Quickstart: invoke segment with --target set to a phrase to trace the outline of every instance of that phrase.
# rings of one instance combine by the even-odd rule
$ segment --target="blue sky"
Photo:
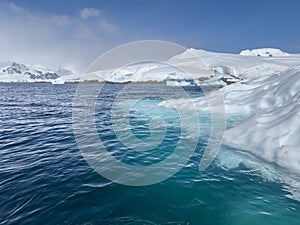
[[[54,0],[50,1],[24,0],[4,1],[0,5],[0,48],[4,49],[1,59],[5,58],[33,63],[62,65],[66,64],[80,70],[96,57],[107,50],[120,44],[138,40],[153,39],[172,41],[187,47],[199,48],[211,51],[238,53],[241,49],[264,47],[275,47],[291,53],[300,52],[300,29],[299,25],[300,17],[300,1],[232,0],[189,0],[183,1],[159,0],[111,0],[104,1]]]

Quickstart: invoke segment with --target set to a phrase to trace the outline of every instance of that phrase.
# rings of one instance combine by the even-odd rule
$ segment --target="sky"
[[[242,50],[265,47],[279,48],[289,53],[300,53],[300,28],[299,24],[300,18],[300,1],[294,0],[279,1],[275,0],[152,0],[57,0],[48,1],[27,0],[0,0],[0,61],[10,60],[31,65],[43,65],[54,67],[66,67],[78,72],[84,71],[96,58],[110,49],[119,45],[134,41],[145,40],[161,40],[174,42],[189,48],[203,49],[216,52],[238,53]]]

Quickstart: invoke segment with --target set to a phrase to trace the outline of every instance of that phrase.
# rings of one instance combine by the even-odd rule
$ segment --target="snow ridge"
[[[240,54],[240,55],[249,56],[254,56],[271,57],[288,56],[289,56],[289,54],[284,52],[279,49],[271,48],[260,48],[262,49],[257,49],[249,50],[249,49],[241,51]]]

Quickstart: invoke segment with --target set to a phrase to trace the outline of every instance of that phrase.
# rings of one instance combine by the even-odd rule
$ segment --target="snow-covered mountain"
[[[226,85],[237,82],[245,81],[249,79],[272,74],[282,72],[292,67],[300,64],[300,55],[285,53],[278,49],[257,49],[249,51],[251,54],[244,53],[238,54],[214,53],[203,50],[191,49],[187,49],[186,51],[178,55],[173,56],[163,64],[155,63],[141,64],[131,65],[125,68],[117,69],[118,68],[104,71],[98,71],[81,77],[82,80],[91,80],[106,81],[114,83],[135,82],[143,82],[154,81],[161,82],[170,79],[174,80],[175,79],[181,80],[186,79],[193,79],[203,85],[216,84]],[[257,57],[258,53],[264,56],[267,54],[272,54],[272,57]]]
[[[180,54],[172,57],[164,63],[147,63],[131,65],[124,68],[116,68],[84,74],[72,73],[71,71],[62,69],[50,69],[34,66],[28,66],[14,62],[0,63],[0,82],[50,82],[54,83],[94,81],[116,83],[139,82],[164,82],[171,80],[173,84],[180,83],[182,80],[185,85],[187,80],[194,80],[194,83],[204,85],[226,85],[238,82],[244,82],[249,79],[282,72],[293,66],[300,65],[300,54],[288,54],[278,49],[266,48],[261,49],[245,50],[238,54],[217,53],[194,49],[188,49]]]
[[[65,76],[72,74],[72,71],[60,68],[61,69],[50,70],[52,69],[43,68],[39,66],[35,66],[35,67],[22,64],[14,62],[11,62],[7,61],[9,62],[0,63],[0,82],[50,82]]]

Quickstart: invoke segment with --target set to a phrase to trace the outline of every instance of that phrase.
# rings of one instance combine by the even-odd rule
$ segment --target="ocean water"
[[[300,224],[300,203],[292,192],[288,182],[284,182],[282,171],[274,165],[270,165],[256,158],[225,146],[222,147],[216,160],[204,171],[199,171],[198,167],[206,145],[211,122],[208,114],[200,114],[200,137],[194,153],[186,165],[172,177],[156,184],[137,187],[122,185],[109,180],[100,175],[91,168],[82,155],[77,145],[72,126],[72,109],[76,86],[71,84],[60,85],[40,84],[0,84],[0,224],[201,224],[221,225]],[[116,159],[128,164],[145,166],[155,164],[168,157],[177,144],[181,123],[175,109],[161,109],[158,105],[162,98],[142,98],[131,111],[130,125],[135,136],[144,142],[145,147],[153,143],[146,143],[151,135],[149,124],[152,118],[160,116],[169,124],[165,138],[154,150],[143,154],[129,151],[120,141],[112,128],[111,109],[118,93],[125,86],[121,85],[106,85],[96,104],[96,125],[100,140]],[[182,98],[173,88],[159,85],[137,85],[121,99],[124,106],[144,93],[160,93],[163,87],[172,98]],[[185,92],[192,97],[203,96],[200,88],[186,88]],[[228,127],[232,126],[242,119],[241,115],[227,117]],[[94,84],[86,85],[87,89],[93,88]]]

